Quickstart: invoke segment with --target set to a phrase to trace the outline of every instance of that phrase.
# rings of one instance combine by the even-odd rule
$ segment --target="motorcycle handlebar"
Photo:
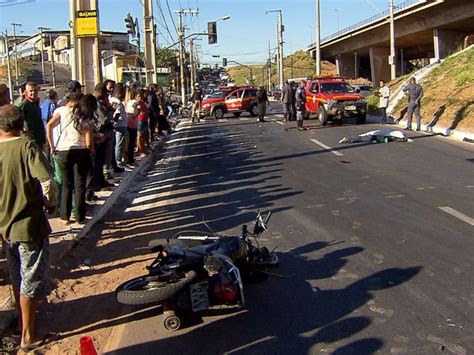
[[[265,225],[269,222],[271,214],[271,211],[269,211],[266,217],[264,222],[265,224]]]

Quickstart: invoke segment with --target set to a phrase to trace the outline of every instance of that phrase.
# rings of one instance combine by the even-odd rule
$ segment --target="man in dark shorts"
[[[53,211],[56,203],[56,197],[54,180],[46,157],[32,139],[22,134],[24,122],[23,115],[20,109],[8,104],[0,107],[0,201],[0,235],[7,243],[7,260],[13,286],[22,334],[20,348],[26,352],[41,344],[36,332],[36,313],[39,299],[47,294],[47,276],[49,268],[49,244],[48,235],[52,231],[44,212],[45,206],[48,211]]]

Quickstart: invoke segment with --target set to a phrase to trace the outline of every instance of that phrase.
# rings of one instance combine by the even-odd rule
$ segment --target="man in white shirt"
[[[380,87],[378,95],[379,97],[379,106],[382,116],[382,121],[381,123],[383,124],[387,123],[387,117],[386,110],[388,106],[390,94],[390,89],[386,82],[384,80],[380,80]]]

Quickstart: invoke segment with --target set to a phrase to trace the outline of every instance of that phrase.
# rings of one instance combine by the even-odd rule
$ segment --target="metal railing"
[[[380,21],[381,19],[388,18],[390,13],[388,9],[384,11],[367,19],[361,21],[355,24],[345,28],[330,35],[325,37],[321,40],[321,44],[322,44],[340,36],[347,33],[366,26],[373,23]],[[425,2],[426,4],[427,0],[407,0],[393,7],[395,8],[394,15],[408,8]],[[316,43],[312,43],[309,47],[314,47]]]

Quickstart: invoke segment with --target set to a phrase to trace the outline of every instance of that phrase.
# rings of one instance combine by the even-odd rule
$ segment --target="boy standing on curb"
[[[36,332],[36,313],[39,299],[47,294],[47,276],[49,268],[49,243],[48,236],[51,231],[49,223],[44,212],[44,206],[50,211],[54,210],[56,203],[55,186],[48,162],[45,156],[32,139],[22,135],[24,124],[23,114],[19,109],[9,104],[0,107],[0,201],[0,235],[8,243],[7,252],[7,261],[13,286],[19,318],[19,324],[21,328],[21,350],[27,352],[41,345],[42,341]]]

